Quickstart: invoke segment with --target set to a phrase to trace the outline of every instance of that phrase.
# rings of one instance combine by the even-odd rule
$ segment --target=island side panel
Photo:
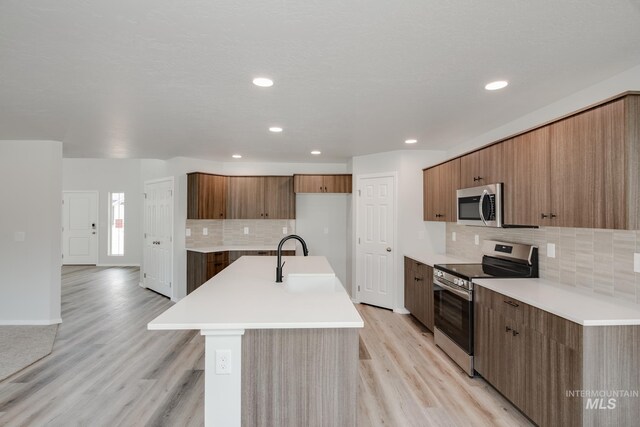
[[[356,426],[358,370],[358,329],[341,329],[306,329],[246,330],[242,343],[242,427],[292,426]]]

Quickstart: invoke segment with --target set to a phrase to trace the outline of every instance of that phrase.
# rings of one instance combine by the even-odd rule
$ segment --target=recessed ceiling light
[[[409,144],[413,144],[417,143],[417,139],[408,139],[404,141],[406,142],[404,143]]]
[[[269,87],[273,86],[274,82],[271,79],[263,77],[253,78],[253,84],[260,87]]]
[[[238,159],[242,158],[242,155],[236,154],[235,154],[231,156],[234,157],[232,158]]]
[[[504,88],[508,85],[508,81],[500,80],[498,81],[491,82],[485,85],[485,89],[490,91],[497,90]]]
[[[283,128],[281,127],[273,126],[275,127],[270,127],[269,130],[270,131],[274,133],[279,133],[283,131]]]
[[[318,150],[315,150],[311,151],[311,154],[314,155],[320,155],[321,153],[322,152]]]

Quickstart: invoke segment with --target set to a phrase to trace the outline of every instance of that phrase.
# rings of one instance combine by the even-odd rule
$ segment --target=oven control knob
[[[464,287],[465,287],[466,284],[464,279],[460,279],[458,283],[459,286]]]
[[[459,279],[455,278],[454,277],[454,281],[453,281],[455,285],[459,285]]]

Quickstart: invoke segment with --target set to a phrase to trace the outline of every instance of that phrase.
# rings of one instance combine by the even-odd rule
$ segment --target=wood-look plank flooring
[[[148,331],[145,324],[172,305],[168,299],[138,286],[139,270],[134,268],[63,267],[62,322],[52,354],[0,383],[0,426],[203,426],[204,360],[204,341],[197,331]],[[357,305],[366,325],[360,335],[360,369],[358,426],[513,426],[530,424],[515,408],[480,378],[469,378],[434,345],[432,335],[411,317],[364,305]]]

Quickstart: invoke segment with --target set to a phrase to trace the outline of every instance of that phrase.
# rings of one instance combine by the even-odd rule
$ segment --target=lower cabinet
[[[570,391],[581,390],[583,386],[582,344],[583,326],[482,287],[475,286],[475,311],[474,360],[475,370],[539,426],[582,426],[582,399],[566,395]]]
[[[229,265],[229,252],[221,252],[203,253],[191,251],[187,251],[187,294],[192,292],[205,282],[213,277]]]
[[[405,308],[417,319],[430,330],[433,331],[434,325],[433,283],[433,269],[429,266],[407,257],[404,257],[404,290]]]
[[[232,251],[227,251],[204,253],[187,250],[187,294],[192,292],[242,256],[276,256],[278,251],[272,250]],[[282,256],[295,256],[295,250],[282,251]]]

